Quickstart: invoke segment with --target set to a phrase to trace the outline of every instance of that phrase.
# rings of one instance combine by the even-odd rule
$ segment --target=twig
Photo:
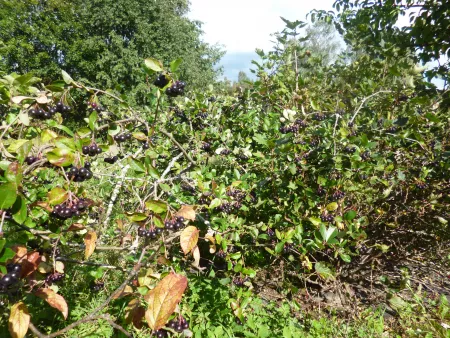
[[[350,123],[352,123],[356,117],[359,112],[362,108],[366,102],[368,100],[373,97],[382,93],[390,93],[393,91],[381,90],[364,98],[360,105],[352,117],[350,121]]]
[[[182,146],[174,139],[173,135],[161,129],[160,132],[168,137],[182,152],[186,158],[191,164],[195,166],[196,164],[196,163],[190,156]]]
[[[47,162],[47,159],[42,159],[35,162],[29,166],[24,170],[23,175],[25,175],[29,173],[35,169],[36,168]]]
[[[101,267],[107,269],[114,269],[118,270],[125,271],[123,268],[115,266],[98,263],[87,261],[80,261],[72,259],[62,257],[58,257],[57,256],[56,261],[60,261],[65,262],[78,264],[83,265],[96,266]]]

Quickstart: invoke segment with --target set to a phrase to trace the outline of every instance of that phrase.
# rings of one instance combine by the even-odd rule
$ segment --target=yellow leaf
[[[113,299],[118,299],[124,297],[133,293],[133,290],[131,286],[127,285],[126,285],[120,292],[113,297]]]
[[[176,216],[181,216],[188,220],[195,221],[196,217],[196,215],[195,211],[192,206],[188,205],[183,205],[179,211],[177,212]]]
[[[26,306],[22,301],[13,305],[11,309],[8,326],[10,334],[14,338],[22,338],[26,335],[30,321],[30,316],[28,310]]]
[[[189,253],[197,244],[199,236],[199,230],[194,226],[187,226],[182,232],[180,236],[180,244],[183,251],[185,255]]]
[[[45,300],[50,306],[60,311],[65,319],[67,319],[68,313],[68,307],[67,303],[64,298],[60,295],[55,293],[52,289],[46,288],[42,289],[39,289],[35,294],[36,296],[41,298]]]
[[[86,235],[84,239],[85,245],[85,259],[87,259],[91,256],[95,249],[96,245],[97,236],[95,232],[93,231],[89,231]]]
[[[187,286],[187,278],[182,275],[171,273],[161,280],[154,289],[153,289],[144,297],[148,304],[148,307],[145,313],[145,317],[148,324],[152,330],[157,330],[163,327],[173,312],[180,301]]]

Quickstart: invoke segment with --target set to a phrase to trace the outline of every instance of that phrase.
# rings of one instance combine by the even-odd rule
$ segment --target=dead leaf
[[[209,234],[206,234],[204,239],[210,242],[210,247],[209,252],[212,254],[214,254],[216,251],[215,239],[213,235]]]
[[[20,263],[24,260],[26,259],[27,252],[27,248],[24,246],[16,245],[11,248],[16,254],[13,260],[16,263]]]
[[[200,252],[198,246],[195,246],[193,250],[191,251],[193,252],[194,264],[195,267],[199,268],[200,256]]]
[[[124,297],[133,293],[133,290],[131,286],[127,285],[120,291],[120,292],[113,297],[113,299],[118,299]]]
[[[139,300],[137,299],[132,299],[128,304],[124,311],[126,312],[125,319],[126,323],[133,323],[134,326],[139,329],[142,328],[143,324],[142,318],[143,320],[145,313],[145,308],[141,306]]]
[[[55,268],[56,272],[63,273],[64,273],[64,267],[65,269],[64,263],[60,261],[56,261],[55,264]]]
[[[69,228],[68,227],[67,231],[75,231],[84,230],[85,228],[85,226],[79,223],[75,223],[71,224]]]
[[[171,273],[158,283],[156,287],[148,292],[143,298],[148,302],[148,307],[145,313],[145,317],[148,324],[152,330],[157,330],[163,327],[173,312],[180,301],[187,286],[187,278],[182,275]]]
[[[26,259],[22,260],[21,264],[22,268],[21,277],[26,277],[38,269],[38,267],[41,261],[41,257],[38,251],[35,252],[31,252],[26,255]]]
[[[30,316],[28,310],[26,306],[22,301],[13,305],[11,309],[8,325],[9,332],[13,338],[22,338],[26,335],[30,321]]]
[[[43,288],[45,289],[39,289],[35,294],[36,296],[41,298],[45,300],[50,306],[60,311],[65,319],[67,319],[68,313],[68,307],[67,303],[64,298],[64,297],[56,293],[51,289],[47,288]]]
[[[42,274],[46,274],[51,272],[53,270],[52,266],[45,262],[40,262],[40,263],[37,270]]]
[[[196,215],[195,211],[192,206],[188,205],[183,205],[179,211],[177,212],[176,216],[181,216],[188,220],[195,221],[196,217]]]
[[[87,259],[92,255],[95,250],[97,238],[97,234],[93,231],[89,231],[86,235],[84,239],[85,245],[85,259]]]
[[[189,253],[197,244],[199,236],[199,230],[194,226],[187,226],[182,232],[180,236],[180,245],[185,255]]]
[[[30,206],[38,206],[44,209],[49,212],[52,212],[53,211],[52,207],[50,207],[49,203],[42,201],[38,201],[36,202],[31,204]]]

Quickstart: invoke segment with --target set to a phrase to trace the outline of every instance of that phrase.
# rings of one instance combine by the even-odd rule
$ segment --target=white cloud
[[[314,9],[318,9],[331,10],[334,0],[317,0],[313,1],[299,0],[191,0],[191,11],[188,17],[204,22],[203,29],[205,33],[204,38],[206,42],[223,44],[228,53],[251,52],[258,48],[269,50],[272,46],[270,34],[283,29],[284,25],[283,21],[278,17],[282,16],[291,21],[298,20],[306,21],[306,14]]]

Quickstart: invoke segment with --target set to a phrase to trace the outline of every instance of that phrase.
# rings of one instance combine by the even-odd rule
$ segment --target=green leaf
[[[46,154],[47,158],[53,165],[65,167],[71,165],[74,161],[74,153],[72,153],[69,149],[55,148],[55,149],[51,151]]]
[[[151,70],[156,71],[154,72],[159,72],[163,71],[163,67],[162,63],[158,60],[153,58],[146,58],[144,62],[146,67]]]
[[[14,204],[11,209],[12,216],[15,221],[20,224],[21,224],[26,221],[27,215],[27,206],[26,201],[23,197],[19,196],[18,196]]]
[[[220,199],[216,198],[212,200],[209,206],[210,209],[213,209],[221,205],[221,203],[222,203]]]
[[[314,217],[309,217],[308,219],[313,225],[317,226],[321,225],[321,221],[320,218]]]
[[[312,108],[317,111],[320,111],[320,107],[319,106],[316,102],[311,99],[310,98],[310,103]]]
[[[148,218],[147,217],[145,214],[141,213],[130,213],[132,214],[127,214],[128,219],[133,222],[139,222],[144,220]]]
[[[97,121],[97,117],[98,117],[97,111],[94,110],[90,115],[89,118],[89,128],[93,131],[94,131],[96,126],[95,122]]]
[[[352,210],[347,211],[344,215],[344,219],[348,221],[352,221],[356,216],[357,215],[356,211]]]
[[[14,183],[18,186],[20,185],[22,178],[22,169],[21,165],[17,162],[12,162],[8,167],[5,172],[5,177],[7,181]]]
[[[326,206],[326,208],[329,212],[330,211],[334,211],[338,209],[338,203],[334,202],[330,203]]]
[[[147,136],[142,132],[136,132],[131,135],[136,139],[141,141],[145,141],[147,140]]]
[[[16,253],[11,249],[10,248],[6,248],[3,253],[0,257],[0,261],[1,263],[5,263],[7,261],[11,259],[15,256]]]
[[[337,228],[333,227],[326,228],[325,225],[321,224],[320,229],[320,233],[322,237],[323,240],[328,243],[329,242],[337,236],[338,232]]]
[[[54,205],[60,204],[66,201],[68,197],[68,192],[65,190],[59,187],[55,187],[49,192],[48,192],[47,196],[49,204]]]
[[[339,255],[342,260],[347,263],[350,263],[351,261],[351,256],[347,254],[343,253],[340,253]]]
[[[163,213],[167,211],[167,205],[165,202],[161,201],[154,200],[150,200],[150,201],[145,202],[146,208],[149,209],[149,210],[159,214],[159,213]]]
[[[61,71],[63,79],[64,80],[66,84],[71,84],[75,81],[72,78],[66,71],[63,70]]]
[[[323,262],[318,262],[316,263],[315,264],[315,270],[318,275],[323,279],[326,280],[330,279],[334,280],[335,279],[334,272]]]
[[[5,210],[11,207],[14,203],[17,197],[17,185],[14,183],[10,182],[5,184],[0,185],[0,210]]]
[[[2,238],[0,240],[0,253],[1,253],[3,249],[5,244],[6,244],[6,239]]]
[[[178,58],[176,59],[172,61],[171,60],[170,66],[171,72],[176,72],[182,62],[182,58]]]
[[[255,134],[253,138],[253,140],[257,142],[259,144],[263,145],[268,146],[268,144],[267,140],[265,136],[261,134]]]

